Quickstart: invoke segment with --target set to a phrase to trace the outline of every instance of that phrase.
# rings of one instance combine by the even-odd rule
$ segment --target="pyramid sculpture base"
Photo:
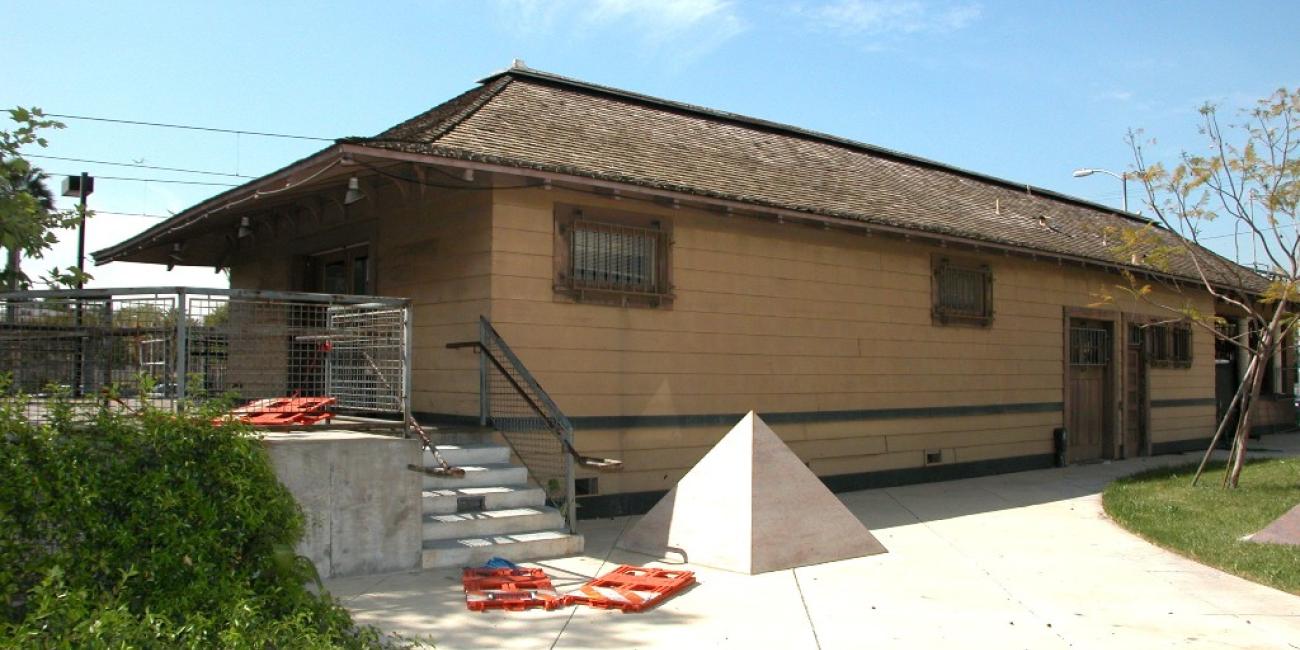
[[[1297,505],[1282,515],[1260,531],[1247,537],[1246,540],[1252,542],[1291,545],[1300,545],[1300,505]]]
[[[752,410],[658,503],[620,539],[617,547],[654,556],[683,555],[688,563],[748,574],[761,573],[888,552],[873,535]]]

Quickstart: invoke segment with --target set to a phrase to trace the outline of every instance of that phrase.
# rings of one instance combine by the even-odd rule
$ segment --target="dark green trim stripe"
[[[776,412],[759,412],[764,421],[770,424],[800,424],[829,422],[886,420],[913,418],[945,418],[1005,414],[1050,413],[1060,412],[1064,405],[1060,402],[1039,402],[1035,403],[1023,403],[847,410]],[[676,427],[731,426],[744,417],[745,413],[717,413],[713,414],[686,414],[607,416],[570,416],[570,420],[577,430],[622,429],[660,427],[668,428]],[[477,424],[477,418],[473,416],[423,412],[415,412],[415,416],[421,423],[465,425]]]
[[[1153,408],[1178,407],[1216,405],[1216,399],[1212,397],[1206,397],[1202,398],[1173,399],[1157,400],[1151,400],[1150,406]]]
[[[876,409],[782,412],[759,412],[762,419],[769,424],[797,424],[845,421],[884,420],[910,418],[940,418],[984,415],[1058,412],[1062,410],[1062,402],[1029,403]],[[666,427],[732,426],[743,417],[745,413],[725,413],[719,414],[647,415],[625,416],[570,416],[571,421],[578,430]]]
[[[1049,468],[1053,466],[1053,457],[1049,455],[1032,455],[999,459],[839,475],[820,477],[823,483],[834,492],[841,492],[899,486],[920,483],[950,480]],[[645,514],[668,492],[664,491],[647,491],[578,497],[578,519],[590,519]]]

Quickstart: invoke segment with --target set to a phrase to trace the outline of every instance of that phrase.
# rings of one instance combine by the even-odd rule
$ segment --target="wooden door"
[[[1216,425],[1223,420],[1240,385],[1238,355],[1239,349],[1231,342],[1216,338],[1215,347],[1215,379]],[[1238,329],[1234,323],[1228,323],[1217,327],[1221,334],[1228,337],[1238,336]],[[1224,430],[1227,437],[1235,428],[1238,410],[1234,410],[1233,416]]]
[[[1123,403],[1124,413],[1124,434],[1119,457],[1129,458],[1144,454],[1148,417],[1146,396],[1147,386],[1147,366],[1143,341],[1144,329],[1137,324],[1129,324],[1125,351]]]
[[[1068,348],[1068,371],[1069,411],[1065,420],[1069,437],[1068,457],[1070,462],[1096,460],[1102,457],[1112,418],[1111,377],[1111,350],[1110,323],[1077,319],[1071,321]]]

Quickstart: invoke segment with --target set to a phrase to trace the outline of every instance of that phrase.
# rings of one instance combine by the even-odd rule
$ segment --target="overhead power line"
[[[326,138],[300,135],[232,129],[142,121],[66,114],[46,113],[46,116],[55,118],[81,120],[154,127],[200,131],[277,138],[329,142],[334,142],[336,138]]]
[[[24,157],[74,162],[78,162],[114,166],[118,166],[185,173],[242,178],[255,178],[257,177],[240,174],[159,166],[136,163],[115,162],[45,155],[29,155]]]
[[[175,215],[163,215],[140,212],[122,212],[103,210],[93,210],[91,211],[95,216],[104,215],[130,217],[135,217],[159,219],[167,219]]]
[[[95,179],[146,182],[151,182],[175,184],[207,186],[232,187],[237,187],[239,184],[202,181],[192,181],[168,179],[129,177],[109,176],[95,175]],[[46,171],[47,174],[58,176],[76,176],[80,174]]]

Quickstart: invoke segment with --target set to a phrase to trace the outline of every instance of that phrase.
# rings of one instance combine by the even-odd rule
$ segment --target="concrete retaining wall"
[[[421,557],[421,475],[406,468],[408,464],[421,464],[420,444],[415,440],[352,432],[330,431],[303,433],[273,433],[266,436],[265,443],[280,481],[289,489],[303,509],[306,520],[305,533],[297,551],[314,562],[322,578],[374,574],[419,568]]]

